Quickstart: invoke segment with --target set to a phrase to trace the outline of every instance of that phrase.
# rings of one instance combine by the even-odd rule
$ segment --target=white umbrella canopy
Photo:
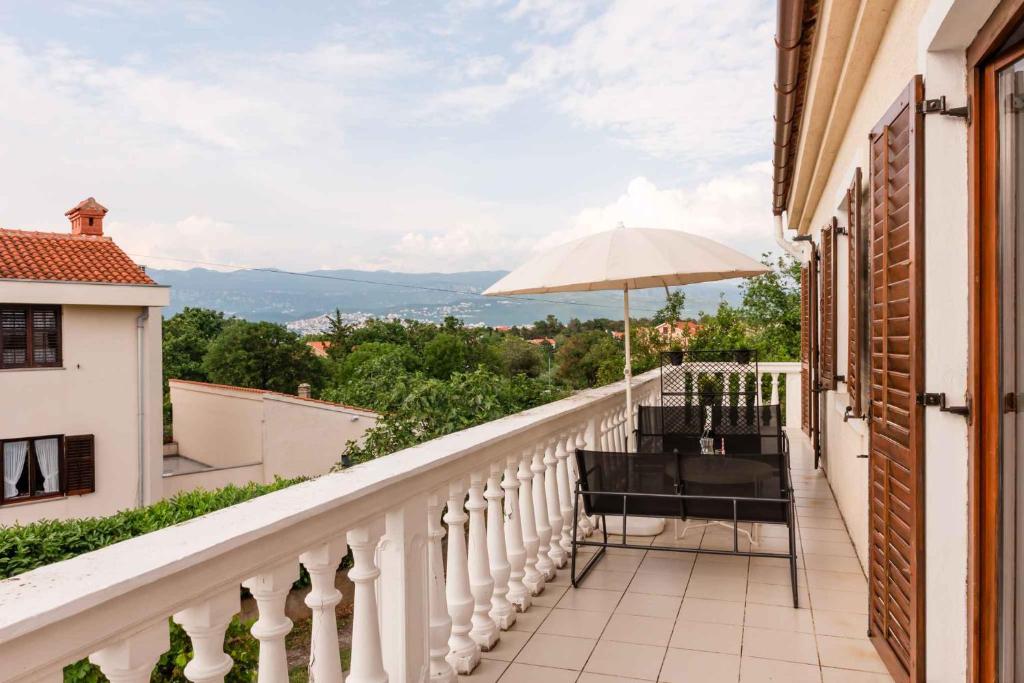
[[[626,428],[629,438],[633,434],[629,305],[628,290],[689,284],[760,275],[769,271],[768,267],[731,248],[709,239],[678,230],[643,228],[621,227],[584,237],[553,248],[521,265],[482,293],[491,296],[608,290],[622,290],[624,295],[626,406]]]

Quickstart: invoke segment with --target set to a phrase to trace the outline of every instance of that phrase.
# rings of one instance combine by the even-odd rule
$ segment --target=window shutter
[[[813,368],[812,359],[816,317],[816,275],[813,269],[813,263],[801,267],[801,426],[804,434],[811,435],[813,419],[812,411],[813,391]]]
[[[836,346],[835,323],[836,317],[835,282],[836,278],[835,265],[835,244],[837,229],[837,222],[834,216],[832,222],[821,231],[821,359],[821,389],[833,391],[836,387]]]
[[[28,365],[28,313],[26,307],[10,307],[0,309],[0,367],[8,368],[21,367]]]
[[[65,436],[65,483],[67,495],[80,495],[95,492],[95,469],[94,436],[90,435]]]
[[[862,218],[862,173],[859,167],[855,171],[853,181],[847,193],[848,269],[848,358],[846,380],[849,399],[850,414],[854,417],[862,417],[862,406],[861,395],[862,389],[861,374],[864,307],[862,303],[863,292],[866,287],[867,279],[863,276],[864,264],[863,232],[861,222]]]
[[[870,320],[869,501],[869,636],[896,680],[924,681],[924,608],[923,407],[917,404],[916,395],[923,391],[924,296],[923,263],[924,216],[923,197],[923,116],[917,109],[924,96],[920,75],[914,79],[872,131],[870,138]]]
[[[31,310],[33,366],[55,366],[60,364],[60,309],[56,307],[33,306]]]

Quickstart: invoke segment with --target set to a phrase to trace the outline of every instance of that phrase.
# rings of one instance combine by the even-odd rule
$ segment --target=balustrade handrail
[[[525,447],[533,439],[557,430],[562,421],[578,420],[580,411],[600,411],[623,399],[625,381],[583,391],[554,402],[438,438],[340,472],[329,474],[207,515],[0,581],[0,661],[4,661],[4,677],[16,678],[46,668],[47,664],[76,661],[107,643],[122,638],[247,578],[359,525],[378,519],[404,500],[438,491],[451,481],[468,475],[496,455]],[[39,653],[42,640],[49,644],[42,650],[53,654],[53,662],[46,663],[20,655],[21,651]],[[634,391],[657,381],[657,370],[634,377]]]

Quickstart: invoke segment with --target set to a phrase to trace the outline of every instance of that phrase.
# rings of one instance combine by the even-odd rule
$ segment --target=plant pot
[[[744,365],[748,364],[750,362],[752,353],[750,350],[737,350],[734,357],[737,363]]]
[[[682,351],[669,351],[668,355],[670,362],[674,366],[678,366],[682,365],[684,355]]]

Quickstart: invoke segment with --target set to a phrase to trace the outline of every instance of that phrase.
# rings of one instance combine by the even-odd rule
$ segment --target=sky
[[[774,4],[769,0],[504,0],[236,2],[136,0],[3,0],[0,11],[0,227],[59,231],[68,228],[63,212],[89,195],[108,207],[105,231],[140,262],[156,267],[188,267],[200,262],[292,269],[353,268],[426,272],[512,268],[545,247],[619,225],[682,229],[720,240],[754,256],[771,248],[770,177],[774,56]]]

